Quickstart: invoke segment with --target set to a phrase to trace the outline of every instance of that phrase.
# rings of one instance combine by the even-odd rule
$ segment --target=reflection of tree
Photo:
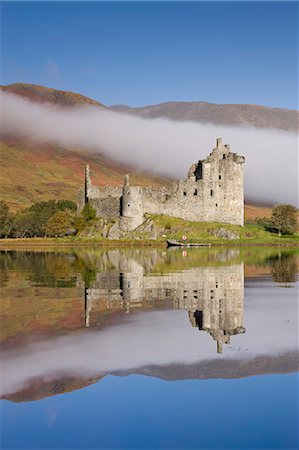
[[[84,280],[85,288],[90,288],[95,280],[96,280],[96,270],[86,266],[83,268],[85,269],[82,274],[83,280]]]
[[[12,270],[12,271],[25,273],[27,278],[36,286],[43,287],[53,287],[64,288],[76,286],[77,278],[76,274],[73,269],[73,263],[74,257],[71,255],[66,255],[54,253],[41,252],[11,251],[9,252],[1,252],[1,256],[0,261],[1,269],[4,273],[2,279],[5,283],[5,275],[8,271]]]
[[[297,263],[295,255],[282,253],[273,257],[268,260],[270,264],[273,281],[280,283],[292,283],[296,282],[297,276]]]
[[[9,278],[8,273],[9,269],[11,269],[12,265],[11,259],[8,253],[9,252],[1,251],[0,254],[0,287],[4,287],[5,283],[7,282]]]

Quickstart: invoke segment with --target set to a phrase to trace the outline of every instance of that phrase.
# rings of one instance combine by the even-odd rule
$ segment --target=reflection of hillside
[[[170,381],[180,380],[224,378],[225,379],[240,378],[268,374],[285,374],[295,372],[299,370],[299,363],[298,352],[290,352],[281,355],[273,356],[265,355],[247,360],[230,359],[224,360],[215,359],[203,361],[196,364],[176,364],[156,366],[149,366],[123,371],[113,371],[110,373],[101,373],[101,375],[91,378],[84,377],[80,378],[64,377],[50,381],[39,378],[32,380],[27,387],[15,393],[5,395],[1,398],[14,402],[24,402],[38,400],[43,398],[77,390],[98,382],[106,376],[110,375],[119,376],[127,376],[133,374],[138,374]]]
[[[94,378],[83,378],[65,377],[62,375],[61,379],[50,380],[46,380],[38,378],[33,380],[34,382],[29,383],[25,388],[13,394],[8,395],[1,398],[6,399],[15,402],[22,402],[38,400],[48,397],[73,391],[82,389],[95,383],[99,381],[103,376],[98,376]]]
[[[114,250],[78,254],[16,253],[1,254],[0,263],[4,269],[1,310],[3,346],[12,365],[12,373],[18,372],[24,379],[24,384],[4,397],[16,401],[23,401],[40,398],[81,388],[108,374],[123,375],[138,373],[168,379],[230,377],[248,376],[263,373],[290,372],[298,368],[298,359],[292,347],[285,346],[278,356],[268,350],[272,337],[280,332],[274,350],[288,340],[294,327],[294,314],[288,316],[285,303],[281,305],[281,289],[272,289],[278,293],[275,304],[282,308],[273,311],[275,301],[262,309],[264,297],[259,285],[271,286],[270,273],[274,282],[291,284],[297,257],[288,252],[266,252],[266,257],[254,262],[254,250],[249,249],[241,255],[239,250],[203,251],[187,251],[187,256],[176,250],[169,252],[159,249]],[[252,301],[246,315],[246,335],[234,336],[245,332],[243,321],[244,275],[243,257],[250,268],[254,264],[268,276],[266,283],[252,280],[255,293],[260,292],[255,306],[252,310]],[[124,367],[120,362],[129,358],[133,347],[136,361]],[[113,367],[102,367],[108,356],[112,359]],[[26,379],[24,362],[28,356],[29,375]],[[36,365],[41,369],[31,377],[30,370]],[[33,348],[40,352],[32,364]],[[96,367],[91,373],[87,372],[94,359]],[[216,347],[220,353],[231,340],[223,354],[216,357]],[[192,355],[192,362],[186,362],[187,355]],[[278,316],[281,323],[278,331],[276,324]],[[71,356],[74,350],[74,362],[69,365]],[[288,296],[292,296],[292,289],[287,289]],[[77,373],[77,363],[83,368]],[[47,364],[47,369],[43,371],[43,364]],[[20,356],[19,367],[15,366]],[[147,310],[148,314],[137,314]],[[181,313],[172,310],[186,310]]]
[[[207,267],[210,277],[212,272],[226,274],[230,266],[238,266],[245,261],[245,276],[272,275],[273,281],[292,285],[298,266],[298,254],[295,250],[261,249],[189,249],[185,257],[180,250],[168,251],[161,249],[143,249],[79,250],[52,252],[1,251],[0,255],[1,309],[1,345],[18,345],[28,338],[66,334],[74,330],[83,332],[87,321],[93,327],[102,328],[118,321],[126,311],[175,308],[186,308],[190,313],[190,319],[193,324],[197,310],[197,323],[201,328],[201,312],[206,320],[208,316],[207,304],[211,307],[213,312],[211,325],[205,323],[202,327],[217,340],[217,330],[223,330],[222,341],[229,340],[229,336],[236,331],[239,325],[233,329],[224,317],[226,308],[237,311],[236,305],[228,305],[228,298],[234,298],[234,293],[229,291],[229,286],[225,286],[227,296],[220,297],[212,285],[201,286],[198,280],[207,278]],[[193,290],[201,290],[195,310],[190,302],[192,298],[198,294]],[[209,290],[214,290],[216,295],[207,303]],[[142,286],[138,287],[138,280],[142,273]],[[189,305],[182,306],[188,296]],[[85,288],[93,288],[84,295]],[[226,298],[223,309],[223,304],[222,297]],[[175,290],[173,283],[178,286]]]

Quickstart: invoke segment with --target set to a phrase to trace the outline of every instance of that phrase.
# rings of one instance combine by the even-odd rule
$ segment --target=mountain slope
[[[239,126],[252,126],[260,128],[275,128],[294,132],[298,131],[299,117],[299,112],[294,110],[282,109],[256,105],[242,104],[215,104],[199,101],[201,102],[171,102],[155,105],[137,108],[130,107],[125,105],[117,105],[110,107],[111,110],[134,115],[146,118],[167,118],[177,121],[190,121],[204,123],[211,123],[216,125]]]
[[[46,102],[66,107],[69,107],[81,105],[91,105],[105,108],[105,106],[98,102],[94,100],[79,94],[67,91],[54,89],[38,85],[23,83],[15,83],[5,86],[1,86],[1,91],[12,93],[36,102],[40,103],[44,103]]]
[[[75,148],[64,148],[51,144],[42,144],[30,141],[22,137],[4,135],[0,137],[0,159],[1,181],[0,186],[0,198],[8,203],[13,211],[30,206],[33,202],[64,198],[76,201],[79,189],[84,185],[84,167],[86,163],[91,166],[92,180],[95,184],[100,186],[105,184],[116,185],[122,184],[125,173],[131,173],[131,183],[141,185],[166,185],[168,180],[146,174],[137,173],[133,168],[108,159],[97,153],[95,154]],[[6,86],[1,86],[1,90],[12,93],[39,103],[50,103],[66,107],[71,107],[81,105],[92,105],[101,108],[106,108],[101,103],[81,95],[66,91],[61,91],[37,85],[22,83],[17,83]]]
[[[134,168],[126,167],[99,154],[93,154],[74,148],[63,148],[53,145],[39,144],[31,142],[19,137],[2,135],[0,140],[1,150],[0,162],[1,176],[0,196],[15,210],[28,206],[36,201],[65,198],[75,200],[79,189],[83,183],[84,164],[90,164],[94,183],[98,185],[110,184],[115,185],[121,184],[125,173],[132,173],[131,180],[133,184],[161,186],[167,184],[170,180],[134,172]],[[268,127],[275,126],[280,129],[293,130],[298,119],[298,112],[251,105],[214,105],[203,102],[184,103],[169,103],[141,108],[131,108],[127,106],[116,106],[108,109],[140,115],[144,117],[168,117],[174,120],[194,120],[222,124],[226,123],[232,125],[249,124],[261,127]],[[39,103],[46,102],[62,106],[93,105],[100,108],[108,108],[102,104],[84,96],[75,93],[53,89],[37,85],[22,83],[16,83],[0,87],[3,91],[12,93]],[[269,216],[270,212],[269,208],[247,205],[245,209],[245,218],[252,220],[258,216]]]
[[[164,179],[134,172],[131,167],[126,167],[103,157],[98,154],[92,154],[73,148],[64,148],[48,144],[41,145],[10,137],[4,137],[0,142],[1,149],[0,160],[1,175],[0,192],[0,198],[8,203],[11,209],[15,211],[28,206],[37,201],[45,201],[51,199],[68,199],[76,201],[79,189],[84,185],[84,164],[89,164],[91,168],[92,181],[97,185],[118,185],[122,184],[125,173],[131,173],[130,177],[132,184],[145,185],[165,185],[169,181]]]

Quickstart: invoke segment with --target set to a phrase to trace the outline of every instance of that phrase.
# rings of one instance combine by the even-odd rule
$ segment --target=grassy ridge
[[[243,226],[217,223],[201,222],[191,222],[176,218],[162,215],[163,216],[151,216],[155,224],[165,230],[164,232],[169,239],[181,239],[184,234],[187,238],[186,242],[192,242],[215,243],[213,244],[224,243],[242,244],[240,243],[250,244],[254,243],[269,244],[299,243],[299,235],[289,236],[281,236],[264,230],[261,226],[253,225],[247,225]],[[234,233],[240,237],[237,239],[226,239],[219,237],[213,236],[213,233],[222,228],[224,228],[230,232]]]
[[[181,240],[184,234],[187,238],[186,243],[209,243],[214,246],[234,246],[275,245],[282,246],[286,245],[299,246],[299,233],[292,236],[283,236],[265,231],[262,227],[254,225],[245,225],[244,227],[236,225],[202,222],[191,222],[169,216],[159,215],[147,215],[146,222],[125,237],[118,240],[111,240],[102,237],[102,231],[98,225],[98,221],[94,220],[84,232],[76,236],[72,236],[63,238],[38,238],[16,239],[2,239],[0,242],[0,249],[16,247],[47,246],[58,248],[72,246],[92,246],[96,245],[101,246],[165,246],[167,239]],[[231,239],[215,236],[220,229],[224,229],[229,233],[235,233],[235,238]],[[144,231],[144,226],[149,224],[153,225],[150,232]],[[153,231],[157,237],[153,239]]]

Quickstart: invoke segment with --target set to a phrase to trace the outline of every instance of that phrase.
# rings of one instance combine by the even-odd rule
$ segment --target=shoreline
[[[80,239],[69,238],[5,238],[0,240],[0,251],[4,251],[14,249],[25,249],[30,247],[49,248],[84,248],[98,248],[96,249],[111,247],[115,248],[120,247],[124,248],[135,247],[140,248],[144,247],[167,248],[167,244],[166,240],[113,240],[103,239],[99,240],[93,239],[88,239],[84,240]],[[210,248],[219,247],[299,247],[299,241],[294,239],[294,243],[291,238],[283,238],[279,242],[275,241],[263,242],[256,240],[241,241],[233,240],[229,241],[225,240],[221,240],[217,241],[213,240],[209,241],[206,240],[202,243],[210,243]],[[190,249],[187,247],[176,247],[181,250]],[[203,248],[207,249],[208,247],[204,246]],[[286,243],[282,241],[286,239]]]

